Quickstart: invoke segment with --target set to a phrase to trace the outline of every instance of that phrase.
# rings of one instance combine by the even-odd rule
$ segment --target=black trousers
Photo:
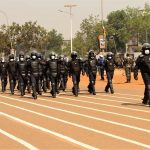
[[[16,75],[10,74],[9,73],[9,78],[10,88],[11,94],[14,94],[14,90],[16,85],[17,78]]]
[[[25,91],[27,84],[27,77],[25,76],[19,75],[19,89],[21,93],[22,97],[25,93]]]
[[[146,103],[144,104],[149,103],[150,105],[150,73],[143,73],[141,72],[143,80],[145,85],[145,89],[144,96],[143,103]]]
[[[90,72],[88,73],[89,77],[89,81],[88,90],[90,93],[95,93],[95,86],[96,76],[97,72]]]
[[[51,92],[52,96],[54,96],[55,98],[57,90],[57,85],[58,81],[57,78],[59,77],[51,75],[50,77],[51,85],[51,89],[52,87]]]
[[[105,88],[105,91],[108,91],[110,87],[110,89],[113,94],[113,86],[112,81],[114,73],[114,69],[113,71],[108,71],[106,72],[107,78],[107,84]]]
[[[36,96],[38,91],[38,93],[41,92],[41,88],[40,90],[41,86],[41,82],[39,76],[37,76],[31,75],[31,82],[32,86],[33,96]]]
[[[68,75],[65,73],[61,73],[59,77],[59,89],[65,90],[66,88],[67,81],[68,79]]]
[[[73,73],[72,76],[73,87],[72,90],[73,94],[77,96],[79,91],[80,75],[80,72],[76,72],[78,73]]]
[[[2,91],[3,93],[6,89],[7,83],[7,74],[1,74],[1,81]]]

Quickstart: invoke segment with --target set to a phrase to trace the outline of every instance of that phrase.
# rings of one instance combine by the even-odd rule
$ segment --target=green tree
[[[73,41],[73,48],[77,51],[78,51],[81,56],[83,56],[91,49],[98,50],[99,48],[98,36],[101,34],[103,34],[102,26],[100,21],[98,17],[99,16],[89,16],[89,17],[83,20],[80,26],[80,30],[81,31],[77,32],[76,36]]]
[[[56,30],[54,29],[52,30],[49,32],[48,31],[47,38],[47,47],[48,51],[53,51],[59,54],[62,52],[63,38],[62,34],[58,34]]]

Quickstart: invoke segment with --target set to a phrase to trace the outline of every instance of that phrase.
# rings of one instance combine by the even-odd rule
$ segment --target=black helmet
[[[10,54],[9,56],[9,60],[12,59],[14,59],[14,54]]]
[[[145,55],[149,55],[150,53],[150,44],[148,43],[144,43],[142,47],[142,54]]]
[[[112,52],[108,52],[106,57],[108,58],[106,59],[112,59],[113,57],[113,53]]]
[[[64,60],[65,59],[64,55],[60,55],[59,58],[60,60]]]
[[[31,54],[31,58],[34,59],[38,58],[37,57],[37,54],[34,50]]]
[[[92,49],[88,51],[90,52],[87,54],[94,54],[94,50]]]
[[[129,57],[129,53],[127,53],[126,56]]]
[[[31,53],[31,57],[34,56],[36,56],[36,52],[34,51],[32,52]]]
[[[5,57],[1,57],[1,62],[5,62],[5,60],[6,62]]]
[[[41,53],[37,53],[37,57],[38,59],[42,59],[42,54]]]
[[[26,55],[26,59],[30,59],[30,56],[28,55]]]
[[[55,52],[51,52],[49,55],[50,60],[51,59],[55,59],[56,55]]]
[[[77,52],[75,51],[74,50],[71,54],[71,58],[74,59],[78,58],[77,57]]]
[[[59,55],[57,54],[55,54],[55,59],[58,59],[59,57]]]
[[[19,58],[22,57],[24,57],[24,53],[22,52],[19,53]]]
[[[90,50],[88,54],[88,57],[91,58],[95,58],[95,55],[94,50]]]

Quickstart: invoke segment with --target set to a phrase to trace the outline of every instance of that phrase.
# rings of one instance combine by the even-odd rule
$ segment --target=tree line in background
[[[63,38],[62,34],[56,33],[58,32],[54,29],[50,31],[48,31],[43,27],[42,27],[35,22],[26,22],[22,25],[20,25],[16,23],[12,23],[12,25],[8,27],[6,25],[2,25],[1,27],[0,34],[0,47],[1,53],[4,52],[5,54],[6,55],[10,53],[10,48],[14,49],[17,51],[15,52],[23,51],[26,53],[30,53],[30,51],[35,50],[39,51],[40,52],[45,55],[46,53],[47,55],[48,51],[54,51],[57,53],[59,53],[63,44]]]
[[[42,27],[35,22],[26,22],[22,25],[14,23],[10,26],[2,25],[0,29],[0,52],[5,52],[5,56],[10,53],[10,47],[17,50],[17,52],[21,50],[27,53],[34,49],[46,55],[51,51],[54,51],[59,54],[63,53],[66,55],[70,54],[70,40],[64,40],[63,35],[59,33],[54,29],[48,31],[43,27]],[[138,51],[138,44],[139,45],[146,42],[150,42],[150,4],[145,4],[145,6],[142,10],[139,8],[133,8],[127,7],[126,9],[114,11],[107,16],[107,20],[104,21],[104,25],[106,30],[107,46],[107,51],[120,52],[125,52],[126,46],[127,43],[132,45],[137,46],[135,50]],[[99,45],[98,36],[104,33],[103,32],[102,23],[98,16],[91,16],[91,14],[88,18],[84,19],[80,25],[80,31],[77,32],[73,40],[73,49],[77,51],[80,56],[84,56],[90,49],[99,50]]]

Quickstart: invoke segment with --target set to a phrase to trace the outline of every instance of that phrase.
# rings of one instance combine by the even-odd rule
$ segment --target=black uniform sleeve
[[[134,73],[134,79],[136,79],[137,81],[138,76],[138,72],[140,65],[140,58],[139,56],[135,62]]]

